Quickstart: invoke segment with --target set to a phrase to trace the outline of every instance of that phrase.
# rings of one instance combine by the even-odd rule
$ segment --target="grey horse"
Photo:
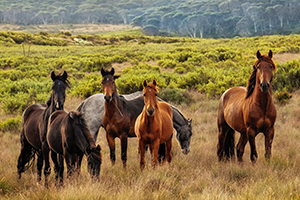
[[[91,96],[86,99],[77,107],[77,111],[78,111],[84,114],[87,125],[92,135],[96,141],[100,127],[102,126],[102,119],[104,114],[105,108],[105,101],[103,93],[98,93]],[[191,119],[186,119],[180,111],[174,106],[170,105],[173,110],[173,126],[176,131],[176,138],[181,146],[181,150],[183,154],[188,154],[190,151],[190,144],[192,133]],[[120,95],[127,100],[131,100],[136,98],[143,102],[144,100],[142,91],[138,91],[131,94],[124,95]],[[137,115],[142,112],[143,107],[141,107],[139,113]],[[157,97],[159,101],[164,101],[158,97]]]

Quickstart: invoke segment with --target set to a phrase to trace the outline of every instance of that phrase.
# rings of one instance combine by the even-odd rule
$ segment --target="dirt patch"
[[[295,60],[293,59],[299,60],[300,58],[300,54],[292,53],[285,53],[283,54],[274,54],[273,60],[278,62],[280,64],[286,63],[288,61]]]
[[[123,69],[128,68],[126,67],[130,67],[133,65],[129,62],[125,62],[121,63],[113,63],[112,66],[114,68],[116,73],[121,73]]]

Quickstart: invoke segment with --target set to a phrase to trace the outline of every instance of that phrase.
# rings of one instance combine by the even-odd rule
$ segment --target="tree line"
[[[0,23],[23,25],[70,24],[130,24],[142,27],[144,32],[149,35],[183,36],[203,38],[231,38],[237,36],[251,36],[281,34],[287,35],[300,33],[299,22],[300,24],[300,1],[296,0],[221,0],[132,0],[68,0],[64,1],[50,0],[41,1],[21,0],[9,1],[11,0],[4,0],[0,8]]]

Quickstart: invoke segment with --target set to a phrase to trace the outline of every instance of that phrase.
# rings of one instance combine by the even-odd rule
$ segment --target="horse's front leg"
[[[160,139],[156,139],[153,141],[152,142],[150,146],[150,148],[152,156],[152,165],[154,169],[158,164],[158,154],[160,143]]]
[[[264,132],[265,138],[265,158],[268,162],[269,161],[271,156],[271,152],[272,144],[274,136],[274,126],[273,126],[267,130],[265,134]]]
[[[142,138],[139,138],[139,143],[140,159],[140,166],[141,172],[145,167],[145,156],[146,148],[145,148],[146,146]]]
[[[49,151],[50,153],[49,147],[47,141],[44,141],[42,144],[42,151],[44,158],[45,164],[44,169],[45,183],[45,187],[48,187],[48,176],[50,175],[51,171],[51,169],[49,159]]]
[[[123,163],[123,167],[126,168],[127,156],[127,148],[128,140],[127,133],[123,132],[125,133],[122,133],[120,137],[121,143],[121,158]]]
[[[242,162],[243,161],[243,157],[242,159],[244,153],[245,145],[247,144],[248,140],[248,136],[246,132],[242,132],[241,134],[240,132],[240,136],[239,141],[236,148],[237,150],[237,157],[239,162]]]
[[[110,151],[110,159],[113,165],[115,164],[116,157],[115,154],[115,138],[113,137],[108,133],[106,133],[106,136]]]
[[[258,156],[256,148],[255,139],[257,131],[251,128],[248,128],[247,132],[248,134],[249,140],[251,151],[250,160],[251,158],[252,163],[255,163],[257,159]]]

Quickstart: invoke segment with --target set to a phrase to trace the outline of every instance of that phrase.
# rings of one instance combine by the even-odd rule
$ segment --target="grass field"
[[[256,139],[258,154],[258,162],[253,166],[249,157],[249,144],[247,144],[244,156],[244,164],[240,166],[237,162],[227,163],[218,163],[216,154],[217,138],[217,128],[216,123],[218,99],[208,99],[203,95],[192,91],[195,101],[192,105],[178,105],[179,109],[183,112],[186,117],[192,118],[193,134],[191,144],[191,152],[187,155],[181,154],[179,145],[175,138],[172,151],[173,155],[173,160],[170,166],[166,164],[153,170],[150,164],[150,156],[148,152],[146,159],[146,168],[142,173],[140,170],[137,149],[137,138],[129,139],[127,170],[122,169],[119,140],[117,140],[117,159],[116,164],[112,166],[109,159],[109,151],[103,128],[100,132],[97,142],[102,148],[103,163],[99,182],[92,182],[87,172],[86,161],[83,161],[82,172],[78,177],[71,180],[65,180],[64,187],[56,187],[54,183],[54,172],[50,176],[50,186],[47,190],[43,185],[36,182],[36,166],[31,167],[19,180],[17,173],[17,159],[20,149],[19,132],[12,132],[0,133],[0,199],[7,199],[254,199],[300,199],[300,167],[299,125],[300,115],[300,91],[293,93],[293,97],[285,106],[276,105],[278,116],[276,123],[271,162],[267,163],[264,159],[264,134],[259,134]],[[74,110],[82,99],[74,98],[67,98],[65,110]],[[237,132],[236,139],[240,136]]]

